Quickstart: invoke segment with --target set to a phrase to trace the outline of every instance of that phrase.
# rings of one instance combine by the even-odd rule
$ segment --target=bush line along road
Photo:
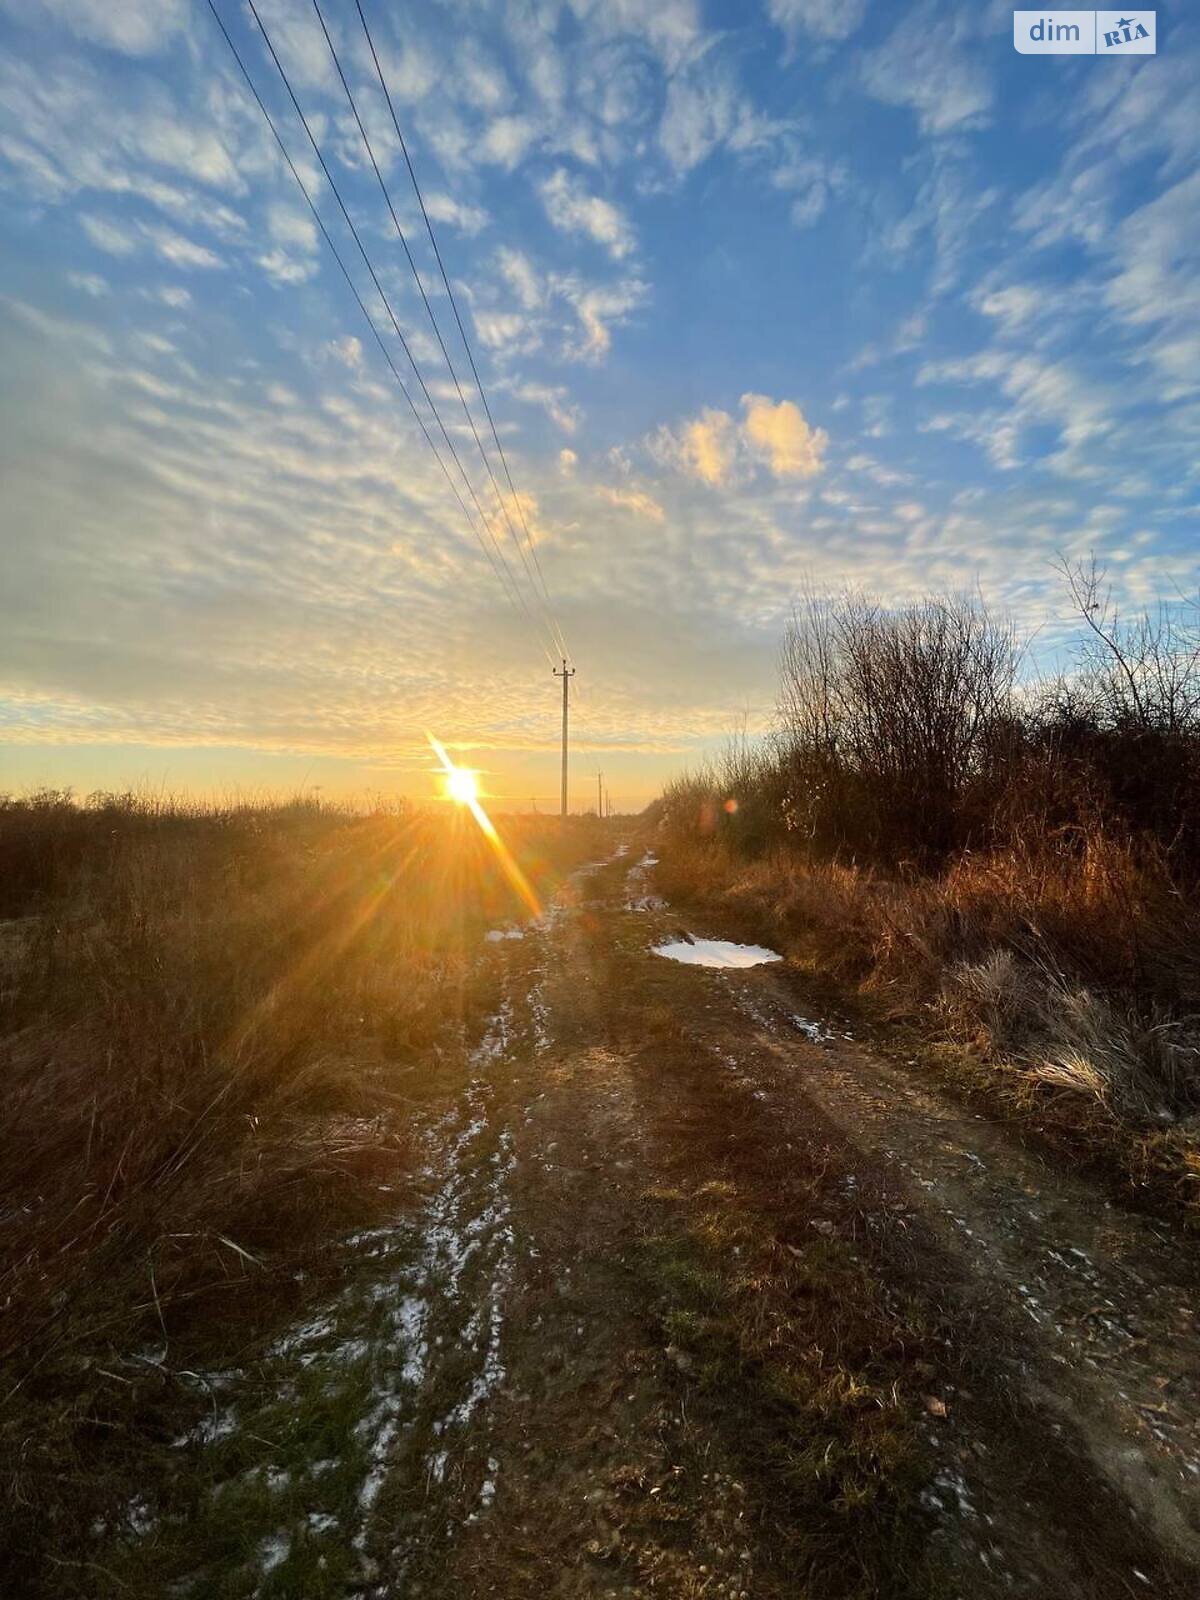
[[[730,971],[683,965],[653,954],[664,941],[727,932],[721,913],[665,904],[647,840],[608,832],[603,863],[574,869],[539,922],[481,943],[462,1047],[419,1048],[404,1084],[404,1148],[388,1148],[386,1113],[363,1129],[327,1118],[383,1202],[370,1223],[317,1250],[286,1276],[225,1250],[226,1321],[215,1327],[181,1299],[143,1308],[137,1339],[103,1350],[104,1329],[22,1377],[7,1426],[61,1399],[55,1482],[79,1498],[75,1515],[38,1481],[37,1444],[10,1437],[9,1592],[74,1594],[783,1595],[1194,1595],[1198,1560],[1194,1282],[1166,1223],[1132,1213],[917,1068],[878,1051],[862,1008],[836,1006],[792,961]]]

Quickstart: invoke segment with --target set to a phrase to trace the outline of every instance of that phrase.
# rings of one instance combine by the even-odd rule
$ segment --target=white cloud
[[[224,267],[226,263],[210,249],[168,228],[149,225],[144,225],[142,230],[160,257],[173,265],[182,269],[210,270]]]
[[[883,45],[867,55],[862,64],[862,81],[869,94],[887,104],[910,107],[917,116],[922,133],[940,135],[981,124],[986,118],[993,99],[991,83],[981,65],[967,54],[963,46],[971,30],[970,18],[938,8],[930,1],[908,13]]]
[[[298,285],[308,281],[315,275],[316,267],[311,261],[299,260],[289,252],[278,248],[261,253],[255,258],[257,264],[271,281],[280,286]]]
[[[537,130],[530,118],[520,115],[504,115],[491,122],[478,146],[478,158],[484,162],[497,165],[510,171],[522,161],[537,137]]]
[[[80,223],[92,244],[106,253],[116,256],[130,256],[146,241],[160,257],[176,267],[210,269],[223,267],[227,264],[210,249],[165,226],[143,223],[133,228],[107,218],[84,213],[80,217]]]
[[[1003,288],[983,292],[976,297],[974,301],[981,313],[997,322],[1006,330],[1011,331],[1025,326],[1044,305],[1044,296],[1035,285],[1023,284],[1013,284]]]
[[[534,310],[544,302],[545,289],[536,269],[526,255],[515,249],[503,245],[497,254],[497,261],[502,275],[525,310]]]
[[[597,486],[597,491],[600,496],[616,507],[630,512],[634,515],[659,524],[666,522],[666,512],[662,505],[651,495],[643,490],[632,487]]]
[[[310,6],[293,4],[293,0],[256,0],[260,13],[293,87],[334,92],[338,89],[335,71],[327,42]],[[336,18],[329,16],[327,20],[336,45],[340,42]]]
[[[272,202],[267,209],[268,229],[272,240],[282,247],[295,249],[304,254],[314,254],[318,247],[318,231],[310,213],[296,205]]]
[[[105,296],[111,291],[106,280],[97,274],[89,273],[69,272],[66,280],[77,290],[94,298]]]
[[[878,246],[881,260],[890,261],[911,256],[922,246],[932,251],[929,292],[936,297],[946,293],[960,281],[985,218],[995,227],[994,218],[989,216],[1001,196],[997,187],[981,183],[977,176],[968,172],[961,161],[936,145],[928,158],[926,174],[906,206],[903,215],[882,231]]]
[[[721,145],[742,155],[768,146],[789,125],[763,117],[726,72],[713,68],[705,60],[693,69],[672,78],[668,83],[665,107],[659,128],[659,141],[664,154],[677,175],[685,174],[701,164]]]
[[[772,21],[793,41],[802,31],[820,40],[841,40],[846,38],[860,26],[866,11],[867,0],[767,0],[767,9]]]
[[[513,383],[509,389],[515,398],[529,404],[540,406],[551,420],[566,434],[573,435],[577,430],[581,417],[580,407],[570,401],[566,387],[529,382]]]
[[[24,23],[46,22],[65,29],[83,41],[134,56],[149,55],[161,49],[186,27],[190,12],[187,0],[0,0],[4,10]]]
[[[487,211],[481,206],[460,200],[446,193],[435,191],[424,195],[426,209],[432,221],[446,224],[454,228],[460,233],[469,236],[479,233],[490,221]]]
[[[611,328],[644,303],[648,293],[646,285],[637,279],[626,279],[613,284],[586,286],[573,279],[560,280],[559,290],[573,307],[579,319],[581,338],[568,344],[567,353],[575,358],[594,362],[604,359],[611,346]]]
[[[590,194],[582,181],[560,168],[540,185],[540,193],[548,218],[555,227],[566,233],[582,233],[604,246],[616,260],[622,260],[635,248],[633,231],[627,219],[619,208],[604,198]]]
[[[823,182],[815,182],[805,194],[792,203],[789,214],[794,225],[799,228],[805,228],[814,224],[825,211],[829,192]]]
[[[525,318],[515,313],[507,313],[477,306],[472,312],[480,340],[491,349],[498,349],[515,345],[527,331],[527,323]]]
[[[1086,449],[1109,436],[1116,426],[1116,396],[1064,361],[1048,362],[1037,356],[996,348],[963,358],[928,363],[918,371],[917,384],[956,383],[994,385],[1013,403],[1008,411],[948,420],[943,427],[981,443],[995,464],[1008,469],[1019,464],[1017,442],[1020,432],[1032,423],[1047,423],[1058,430],[1060,447],[1049,463],[1065,473],[1094,475],[1096,469],[1088,460]]]
[[[310,213],[291,203],[273,202],[267,206],[267,231],[274,247],[256,256],[257,263],[272,281],[280,286],[308,282],[318,271],[318,231]]]
[[[698,0],[658,0],[651,6],[643,0],[569,0],[571,8],[596,39],[630,36],[640,40],[654,53],[663,69],[670,74],[703,51],[705,42]]]
[[[363,349],[361,341],[355,336],[347,335],[335,340],[331,341],[327,348],[336,361],[354,372],[361,369],[363,358]]]
[[[887,488],[900,486],[911,482],[911,478],[907,475],[886,467],[868,454],[860,452],[850,457],[846,462],[847,471],[864,475],[879,486]]]
[[[1114,244],[1119,270],[1106,287],[1106,300],[1128,325],[1137,327],[1167,319],[1183,318],[1195,321],[1200,308],[1200,171],[1187,177],[1149,203],[1132,212],[1121,224]]]
[[[142,113],[137,124],[137,155],[153,163],[168,167],[207,185],[237,191],[243,187],[235,162],[217,134],[210,129],[183,121],[178,115],[164,110]]]
[[[43,310],[35,305],[0,294],[0,304],[10,315],[43,340],[70,345],[82,346],[97,354],[109,354],[112,347],[109,335],[89,323],[61,317]]]
[[[137,239],[129,229],[109,219],[89,214],[80,214],[79,222],[92,244],[106,253],[116,256],[128,256],[137,248]]]

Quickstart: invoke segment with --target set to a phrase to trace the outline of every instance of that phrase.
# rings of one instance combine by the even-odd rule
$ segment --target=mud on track
[[[1100,1596],[1197,1594],[1195,1298],[1180,1245],[1015,1143],[1010,1134],[859,1047],[832,1018],[811,1015],[785,965],[719,972],[655,959],[650,946],[690,932],[652,892],[652,863],[634,851],[576,875],[558,905],[520,939],[494,941],[499,997],[453,1103],[427,1129],[420,1201],[386,1227],[347,1241],[344,1288],[242,1372],[205,1375],[213,1400],[205,1429],[179,1446],[196,1480],[196,1514],[188,1531],[146,1516],[136,1543],[166,1589],[203,1595],[662,1596]]]

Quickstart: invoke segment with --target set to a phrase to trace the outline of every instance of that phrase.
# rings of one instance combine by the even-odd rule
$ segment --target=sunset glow
[[[752,734],[771,724],[777,641],[797,591],[859,584],[890,605],[931,589],[974,592],[1036,633],[1028,670],[1054,669],[1070,619],[1052,562],[1095,551],[1126,610],[1194,584],[1198,31],[1163,21],[1157,56],[1041,62],[1013,50],[1012,17],[987,6],[704,0],[364,7],[473,358],[464,347],[354,3],[327,6],[328,40],[309,0],[258,6],[279,63],[246,5],[193,5],[182,0],[11,0],[0,8],[0,180],[5,196],[0,282],[0,447],[7,581],[0,589],[0,734],[7,787],[288,796],[318,787],[326,799],[429,798],[424,727],[451,729],[486,763],[489,812],[559,809],[558,695],[545,655],[576,665],[570,812],[592,808],[598,767],[617,813],[641,810],[674,772],[705,760],[745,711]],[[328,181],[336,182],[447,431],[445,437],[375,295],[358,305],[331,245],[365,293],[372,283]],[[432,311],[427,313],[346,96],[357,105]],[[310,191],[329,243],[253,98],[232,43]],[[324,175],[282,77],[285,73],[329,167]],[[419,402],[420,426],[398,387],[383,346]]]
[[[505,877],[533,916],[540,916],[542,908],[535,891],[501,837],[480,802],[476,772],[457,766],[451,759],[443,744],[431,734],[426,734],[428,742],[441,765],[444,792],[447,797],[468,810],[493,848]]]

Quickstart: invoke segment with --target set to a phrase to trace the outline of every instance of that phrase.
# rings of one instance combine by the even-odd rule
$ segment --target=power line
[[[318,0],[311,1],[374,174],[402,247],[431,327],[449,372],[463,412],[533,593],[537,597],[538,589],[533,570],[521,542],[470,410],[452,359],[448,350],[382,172]],[[562,637],[554,618],[547,596],[544,605],[551,638],[556,648],[563,648]]]
[[[448,276],[419,184],[366,18],[361,0],[354,1],[397,137],[459,332],[502,465],[507,483],[523,527],[530,553],[537,571],[548,610],[553,621],[553,608],[545,578],[524,511],[521,498],[515,486],[506,454],[503,448],[460,312]],[[556,626],[558,646],[564,655],[569,655],[562,632]]]
[[[356,245],[437,426],[483,524],[490,536],[497,556],[509,579],[531,626],[538,634],[542,626],[530,610],[523,593],[508,567],[507,561],[427,385],[359,233],[276,51],[270,35],[253,0],[246,1],[290,99]],[[543,640],[540,645],[552,661],[553,657]]]
[[[528,621],[536,634],[540,629],[511,570],[436,405],[353,220],[295,93],[270,36],[253,0],[247,0],[248,5],[315,155],[328,182],[406,357],[482,523],[491,540],[497,558]],[[544,640],[539,639],[540,648],[553,660]]]
[[[411,396],[378,329],[287,148],[280,133],[215,5],[214,0],[207,0],[211,12],[253,97],[259,108],[309,209],[344,278],[389,368],[466,519],[467,523],[507,597],[517,610],[516,601],[506,585],[502,571],[479,532],[441,454]]]

